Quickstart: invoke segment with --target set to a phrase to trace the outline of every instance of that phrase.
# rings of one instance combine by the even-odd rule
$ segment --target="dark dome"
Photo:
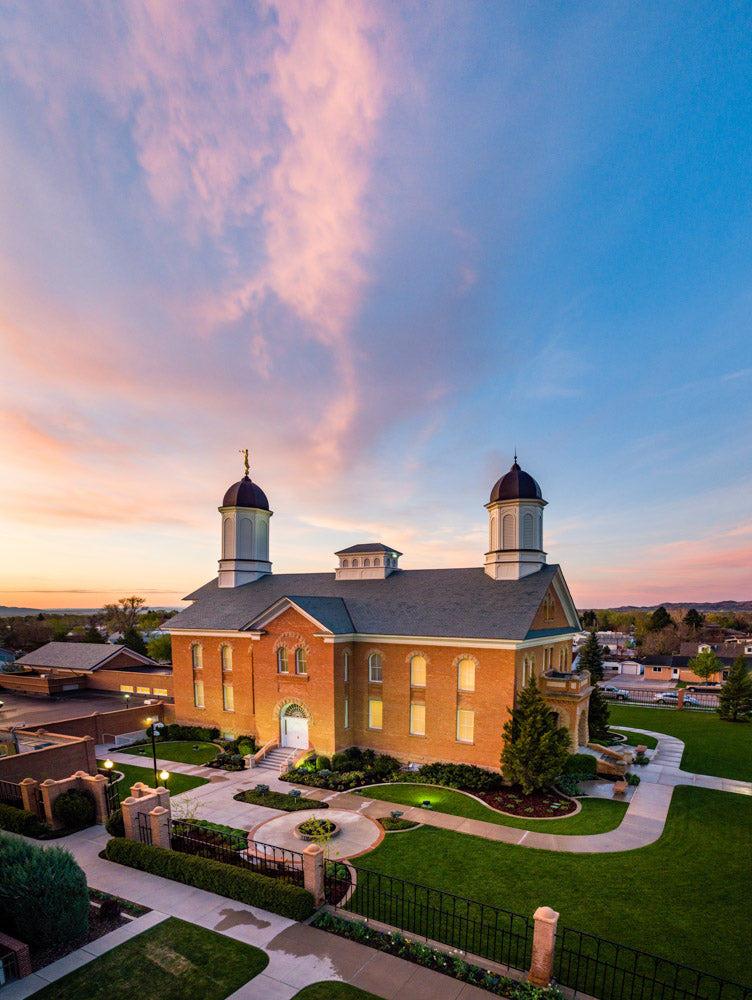
[[[508,472],[496,482],[491,492],[490,503],[501,501],[517,499],[543,499],[540,487],[534,478],[520,468],[516,460]]]
[[[240,507],[270,510],[268,500],[263,490],[246,475],[242,480],[234,484],[227,490],[222,503],[222,507]]]

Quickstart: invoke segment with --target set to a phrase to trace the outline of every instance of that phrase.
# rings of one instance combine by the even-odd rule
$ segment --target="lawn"
[[[34,994],[35,1000],[109,1000],[115,997],[143,997],[153,1000],[223,1000],[262,971],[268,963],[268,956],[257,948],[175,918],[169,918]]]
[[[724,722],[715,714],[689,711],[663,710],[620,705],[611,707],[610,720],[614,726],[625,726],[668,734],[682,740],[686,744],[681,765],[685,771],[752,782],[752,724]]]
[[[361,872],[359,883],[365,887],[364,870],[377,871],[530,916],[542,904],[560,912],[562,924],[743,983],[752,981],[752,952],[749,948],[749,928],[752,921],[752,869],[749,862],[752,797],[683,786],[675,789],[664,834],[656,843],[636,851],[602,854],[574,854],[550,852],[500,843],[426,826],[407,835],[386,838],[374,851],[353,861]]]
[[[367,992],[349,984],[338,982],[319,982],[306,987],[295,995],[291,1000],[384,1000],[373,993]]]
[[[654,749],[659,741],[655,738],[645,733],[627,731],[609,724],[610,730],[620,733],[626,737],[626,745],[633,747],[643,745],[649,749]],[[613,748],[619,750],[619,743]]]
[[[603,833],[615,829],[621,822],[627,807],[627,803],[602,799],[583,799],[581,812],[574,816],[540,820],[512,817],[498,812],[486,806],[474,798],[459,791],[432,785],[409,784],[373,786],[359,793],[366,797],[408,806],[420,806],[423,800],[430,800],[434,811],[531,831],[571,835]]]
[[[156,744],[157,760],[161,759],[189,764],[201,765],[214,758],[220,752],[220,748],[214,744],[205,742],[165,741]],[[152,759],[152,748],[150,743],[139,747],[122,748],[119,752]]]
[[[116,763],[113,770],[122,772],[124,776],[120,789],[121,800],[130,794],[129,790],[132,785],[140,781],[152,788],[154,781],[153,767],[142,767],[128,764]],[[170,776],[167,782],[167,788],[173,796],[200,786],[207,783],[206,779],[170,771]],[[103,767],[103,761],[98,761],[98,766]]]

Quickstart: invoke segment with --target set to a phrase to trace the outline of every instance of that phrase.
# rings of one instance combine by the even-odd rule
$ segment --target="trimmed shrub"
[[[328,757],[324,756],[320,756],[316,758],[315,766],[317,771],[327,770],[331,770],[331,763]]]
[[[331,769],[335,772],[342,772],[346,771],[352,767],[352,758],[344,753],[336,753],[332,756],[331,765]]]
[[[430,763],[422,766],[417,772],[411,772],[408,780],[424,783],[442,785],[449,787],[474,791],[489,792],[498,790],[503,784],[501,775],[473,765],[442,763]],[[405,780],[406,775],[400,779]]]
[[[105,828],[110,835],[114,837],[124,837],[125,833],[123,816],[122,812],[122,808],[118,808],[111,813],[105,823]]]
[[[44,848],[0,836],[0,920],[4,929],[21,940],[41,947],[52,946],[78,940],[87,935],[88,927],[89,899],[85,875],[69,851],[58,847]]]
[[[91,826],[95,823],[96,815],[96,806],[94,798],[89,791],[75,789],[70,789],[57,797],[53,805],[53,815],[67,829],[80,829]]]
[[[2,803],[0,803],[0,829],[30,837],[37,838],[49,832],[47,825],[39,821],[36,815],[32,812]]]
[[[563,772],[564,775],[591,775],[595,777],[597,770],[597,759],[594,755],[574,753],[570,755],[565,765]]]
[[[105,853],[108,860],[221,895],[296,920],[306,920],[314,910],[313,895],[303,888],[253,872],[212,860],[119,838],[113,838],[106,844]]]

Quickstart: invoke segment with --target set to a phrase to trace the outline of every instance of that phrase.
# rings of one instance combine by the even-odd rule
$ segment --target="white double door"
[[[281,722],[281,745],[284,747],[290,747],[304,749],[308,748],[308,720],[304,717],[291,717],[283,716]]]

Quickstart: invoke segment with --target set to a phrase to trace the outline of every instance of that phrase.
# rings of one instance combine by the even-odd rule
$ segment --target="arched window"
[[[503,550],[515,549],[515,531],[514,516],[511,514],[504,514],[502,525],[503,541]]]
[[[370,560],[369,558],[365,558],[363,563],[364,567],[369,567],[370,565]]]
[[[295,666],[296,674],[301,675],[307,674],[307,657],[305,648],[300,647],[295,650]]]
[[[475,691],[475,664],[473,660],[467,659],[462,659],[458,665],[458,689],[464,691]]]
[[[204,708],[204,688],[202,670],[202,648],[200,644],[194,644],[191,648],[192,656],[193,678],[194,702],[195,707],[200,708]]]
[[[380,565],[380,561],[378,557],[377,556],[374,560],[373,565],[376,567]]]
[[[202,648],[201,644],[195,644],[191,647],[192,657],[192,665],[194,670],[201,669],[203,665]]]
[[[382,670],[382,657],[377,653],[372,653],[369,657],[369,681],[374,682],[382,682],[383,671]]]
[[[343,559],[342,562],[342,568],[347,568],[348,566],[348,561],[347,559]]]
[[[231,672],[233,668],[232,659],[232,648],[227,645],[223,645],[221,649],[221,660],[222,670],[224,673]]]
[[[534,524],[533,517],[530,513],[524,514],[523,525],[523,548],[530,549],[534,549]]]
[[[352,563],[352,567],[357,567],[358,565],[358,560],[355,558],[353,558]]]
[[[426,683],[426,661],[424,657],[420,655],[416,655],[411,658],[411,685],[415,687],[425,687]]]
[[[277,651],[277,668],[279,673],[287,674],[289,671],[288,654],[287,647],[281,646]]]

